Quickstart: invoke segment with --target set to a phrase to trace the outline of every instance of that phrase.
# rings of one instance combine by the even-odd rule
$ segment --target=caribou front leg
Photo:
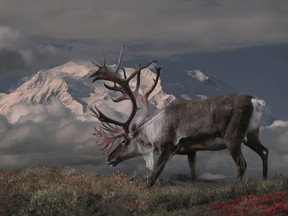
[[[159,157],[155,165],[151,175],[150,176],[148,180],[148,184],[147,187],[149,188],[153,186],[161,173],[163,170],[166,164],[174,155],[177,152],[178,148],[173,145],[175,144],[172,143],[168,143],[169,147],[168,147],[165,149],[164,150]]]

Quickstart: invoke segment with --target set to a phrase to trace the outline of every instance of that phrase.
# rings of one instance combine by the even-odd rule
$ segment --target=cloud
[[[16,30],[5,26],[0,26],[0,57],[1,69],[0,67],[1,78],[9,76],[21,75],[23,76],[31,73],[29,69],[33,68],[36,62],[41,60],[42,56],[47,56],[52,52],[48,48],[32,42],[31,43],[28,37]]]
[[[26,64],[24,65],[30,65],[35,63],[35,61],[39,60],[39,54],[50,53],[51,53],[51,49],[50,51],[49,48],[42,46],[39,44],[31,42],[29,37],[19,31],[6,26],[0,26],[0,49],[2,60],[5,67],[5,57],[4,53],[5,54],[6,52],[6,58],[8,57],[8,60],[7,64],[9,65],[13,65],[12,64],[9,60],[20,59],[24,62],[18,66],[19,68],[24,66],[22,65]],[[17,65],[17,63],[20,61],[16,61],[13,67],[17,67]]]
[[[20,80],[24,77],[28,77],[34,74],[41,69],[50,68],[54,66],[66,63],[67,61],[76,60],[99,60],[103,59],[102,50],[108,50],[112,47],[114,47],[109,56],[109,63],[116,59],[122,43],[106,43],[95,40],[64,40],[45,37],[28,36],[21,32],[5,26],[0,26],[0,73],[1,77],[0,82],[0,92],[6,91],[10,88],[13,89],[23,82]]]
[[[270,163],[270,168],[273,174],[281,174],[284,172],[285,175],[287,175],[287,167],[284,166],[288,163],[288,122],[279,120],[275,121],[272,125],[265,128],[262,133],[262,139],[264,140],[263,144],[267,146],[269,150],[271,156],[269,161]]]
[[[0,169],[16,169],[37,166],[48,165],[67,166],[77,168],[81,167],[98,172],[114,172],[117,168],[131,172],[139,166],[143,168],[146,167],[144,161],[137,159],[131,163],[131,160],[121,165],[115,169],[110,168],[105,162],[105,157],[98,147],[96,138],[92,134],[94,128],[95,122],[90,122],[78,120],[62,105],[58,99],[54,98],[49,105],[32,105],[18,104],[12,107],[8,117],[0,116]]]
[[[18,45],[14,43],[17,43],[20,37],[20,33],[17,31],[5,26],[0,26],[0,49],[13,47]]]
[[[27,67],[27,62],[25,58],[24,51],[22,45],[21,33],[8,27],[2,26],[0,26],[0,62],[1,66],[0,71],[1,76],[13,75],[15,73],[19,73],[20,70]]]
[[[17,122],[12,123],[7,119],[3,117],[0,118],[0,144],[0,152],[1,168],[15,168],[45,165],[57,165],[92,164],[96,165],[102,163],[103,159],[95,142],[95,139],[92,135],[93,124],[76,120],[55,98],[51,104],[46,106],[42,105],[33,106],[24,104],[13,107],[12,112],[17,112],[18,117]],[[11,113],[10,117],[15,116],[15,113]]]
[[[27,65],[25,60],[22,55],[18,52],[10,49],[0,49],[0,66],[1,64],[0,72],[1,76],[13,75],[13,73],[19,73],[20,70],[27,69]]]
[[[140,54],[148,54],[143,52],[149,47],[149,54],[160,55],[170,55],[190,52],[231,48],[271,43],[287,43],[287,2],[283,1],[261,0],[243,2],[223,0],[215,2],[209,1],[185,1],[179,0],[141,1],[126,0],[119,2],[110,0],[104,1],[68,1],[62,0],[55,2],[45,0],[38,4],[33,0],[26,0],[25,4],[31,7],[21,7],[16,0],[6,1],[1,5],[0,14],[1,20],[5,18],[5,24],[21,31],[28,35],[44,36],[58,39],[93,40],[108,43],[122,42],[133,43],[135,47],[141,47]]]
[[[0,91],[6,91],[12,87],[12,89],[17,86],[17,81],[21,84],[23,77],[30,76],[39,70],[43,68],[49,67],[60,64],[72,59],[73,56],[67,51],[66,47],[58,47],[57,44],[50,44],[46,40],[45,42],[34,39],[14,29],[4,26],[0,26],[0,73],[1,77],[0,82]]]
[[[0,116],[0,169],[14,169],[33,166],[50,165],[67,166],[75,168],[85,168],[92,171],[109,173],[118,170],[122,170],[127,173],[131,173],[137,169],[145,173],[145,161],[141,158],[137,158],[125,161],[114,168],[109,167],[105,162],[105,157],[99,149],[96,143],[96,139],[92,134],[95,122],[90,122],[77,120],[67,109],[63,107],[59,101],[55,98],[47,105],[28,105],[20,104],[16,105],[12,108],[8,118]],[[283,121],[276,121],[272,125],[261,129],[260,136],[263,145],[269,149],[269,176],[271,177],[277,174],[288,175],[286,164],[288,163],[288,152],[287,148],[288,142],[288,123]],[[197,152],[197,160],[196,173],[199,178],[208,179],[234,178],[237,173],[236,165],[227,150],[211,152],[209,151]],[[248,165],[245,177],[262,178],[262,162],[259,156],[245,145],[242,145],[243,153]],[[176,155],[170,160],[165,168],[163,176],[168,176],[181,174],[189,176],[188,157]]]

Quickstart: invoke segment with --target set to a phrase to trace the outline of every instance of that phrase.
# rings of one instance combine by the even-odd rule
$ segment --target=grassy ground
[[[191,183],[184,183],[180,185],[164,185],[158,184],[153,188],[148,190],[145,186],[145,178],[139,174],[135,173],[133,181],[120,172],[112,175],[100,175],[87,173],[83,170],[79,170],[71,174],[66,168],[48,167],[28,169],[20,171],[0,171],[0,215],[68,215],[82,216],[97,215],[193,215],[288,215],[288,178],[279,176],[266,181],[250,179],[225,181],[213,183],[205,183],[201,182]]]

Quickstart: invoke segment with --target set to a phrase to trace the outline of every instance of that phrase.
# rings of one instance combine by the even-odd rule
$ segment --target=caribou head
[[[156,63],[156,61],[151,61],[145,65],[136,69],[128,76],[124,68],[122,70],[124,74],[120,74],[121,64],[123,52],[123,47],[122,47],[116,68],[114,71],[106,65],[106,59],[104,55],[104,64],[101,65],[94,63],[98,70],[89,77],[93,78],[93,82],[100,80],[108,81],[113,84],[104,83],[104,86],[109,90],[121,93],[117,98],[111,98],[116,103],[126,100],[130,100],[132,105],[131,112],[126,121],[122,122],[118,121],[107,116],[95,106],[90,108],[96,118],[101,122],[101,126],[97,128],[95,126],[93,135],[98,136],[98,145],[102,147],[101,149],[105,154],[109,153],[116,140],[120,140],[120,142],[116,148],[107,156],[106,161],[110,166],[115,166],[122,161],[134,157],[145,155],[145,149],[141,144],[143,144],[139,135],[139,131],[142,125],[143,125],[149,120],[150,114],[149,102],[148,99],[155,88],[158,82],[161,70],[161,67],[155,67],[156,73],[156,77],[153,81],[153,83],[150,88],[143,94],[140,93],[141,75],[141,71]],[[144,115],[139,123],[131,125],[131,124],[139,109],[138,104],[141,104],[145,111]],[[133,78],[136,78],[136,85],[134,89],[131,88],[130,83]],[[143,150],[144,152],[139,152],[139,148]]]

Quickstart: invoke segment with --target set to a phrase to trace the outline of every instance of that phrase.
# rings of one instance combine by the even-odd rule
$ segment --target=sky
[[[71,60],[89,60],[102,61],[104,50],[112,64],[116,59],[121,46],[125,43],[125,57],[128,64],[136,64],[144,59],[154,59],[161,60],[167,75],[177,78],[178,74],[186,70],[200,69],[209,76],[215,76],[224,81],[238,91],[248,93],[262,98],[267,102],[269,110],[275,119],[288,120],[288,99],[287,101],[288,85],[288,2],[284,0],[245,0],[241,1],[231,0],[144,0],[140,1],[130,0],[113,1],[109,0],[40,0],[0,0],[0,92],[7,93],[36,73],[40,69],[53,67]],[[3,120],[2,125],[7,133],[11,128],[18,131],[19,125],[11,125]],[[29,125],[28,133],[34,126]],[[80,131],[84,130],[89,126],[85,125]],[[77,123],[65,115],[71,122]],[[12,163],[19,162],[19,158]],[[4,158],[12,160],[9,156]],[[43,124],[42,129],[46,130]]]
[[[15,0],[0,0],[0,92],[6,92],[12,89],[42,68],[50,68],[68,61],[78,59],[102,61],[102,51],[106,51],[111,62],[115,60],[121,46],[125,44],[125,59],[133,62],[132,66],[138,63],[140,57],[147,59],[154,58],[162,60],[166,71],[177,74],[187,70],[199,69],[211,76],[217,76],[235,89],[267,100],[272,113],[276,119],[288,119],[288,100],[283,100],[287,91],[288,71],[287,57],[288,49],[288,3],[284,0],[275,1],[271,0],[238,1],[232,0],[147,0],[143,1],[125,0],[120,1],[64,0],[53,1],[45,0],[38,1],[34,0],[19,1]]]

